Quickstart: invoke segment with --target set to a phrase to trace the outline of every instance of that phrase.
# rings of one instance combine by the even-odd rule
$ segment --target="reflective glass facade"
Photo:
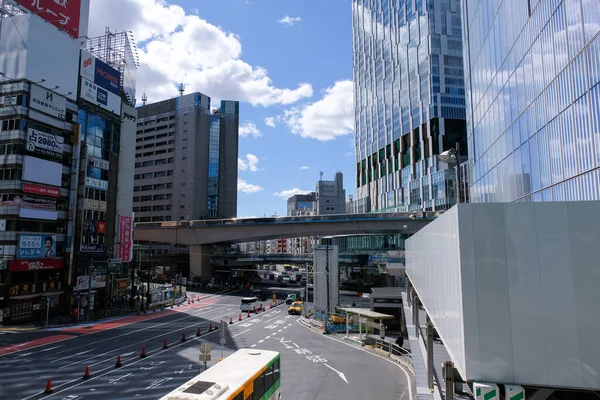
[[[220,129],[221,119],[217,116],[211,116],[210,127],[209,152],[208,175],[208,190],[207,194],[208,198],[207,203],[209,217],[216,217],[218,214],[218,203],[219,181],[219,149]]]
[[[471,169],[471,201],[477,202],[592,200],[598,200],[600,153],[600,85],[600,2],[596,0],[507,0],[501,1],[465,0],[463,10],[466,76],[468,86],[467,105],[468,146]]]
[[[445,209],[456,203],[454,167],[438,161],[436,155],[455,146],[456,142],[464,143],[461,148],[466,156],[465,90],[464,81],[460,0],[353,0],[353,29],[355,116],[355,140],[357,207],[362,212],[389,210],[407,211]]]

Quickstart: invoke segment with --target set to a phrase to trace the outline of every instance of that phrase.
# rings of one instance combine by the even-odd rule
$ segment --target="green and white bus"
[[[160,400],[281,400],[280,385],[280,352],[254,349],[241,349],[163,397]]]

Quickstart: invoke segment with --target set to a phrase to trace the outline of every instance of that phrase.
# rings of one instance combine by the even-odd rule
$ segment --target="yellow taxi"
[[[288,314],[293,315],[302,315],[303,303],[302,301],[296,301],[292,303],[288,310]]]

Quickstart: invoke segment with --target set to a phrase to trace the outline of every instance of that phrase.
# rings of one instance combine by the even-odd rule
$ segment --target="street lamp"
[[[441,153],[440,156],[444,156],[448,158],[448,160],[452,160],[456,165],[457,187],[457,203],[461,203],[461,193],[462,185],[461,181],[460,160],[460,143],[456,142],[455,148],[452,148]]]

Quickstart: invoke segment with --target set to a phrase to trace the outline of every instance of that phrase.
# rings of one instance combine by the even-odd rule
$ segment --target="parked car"
[[[294,293],[288,295],[285,301],[286,304],[291,304],[296,301],[299,300],[298,295]]]

